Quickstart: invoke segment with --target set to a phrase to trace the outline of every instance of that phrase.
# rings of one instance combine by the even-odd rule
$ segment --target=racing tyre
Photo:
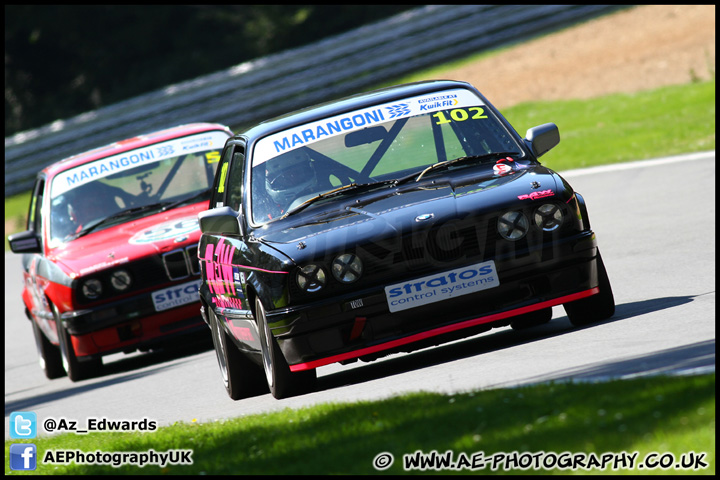
[[[75,382],[76,381],[87,379],[96,376],[101,372],[102,366],[102,359],[89,357],[81,360],[76,355],[74,351],[69,333],[64,328],[56,307],[52,306],[57,328],[59,348],[61,355],[63,367],[70,379]]]
[[[316,382],[316,369],[299,372],[291,372],[289,367],[281,351],[268,326],[264,308],[260,300],[256,298],[256,309],[255,313],[261,342],[263,365],[268,386],[273,396],[278,399],[304,393],[313,389]]]
[[[39,364],[48,379],[52,379],[59,378],[66,375],[63,365],[61,353],[59,347],[54,345],[49,341],[35,321],[31,319],[38,355]]]
[[[615,306],[614,297],[608,276],[600,254],[598,251],[597,262],[599,293],[590,297],[568,303],[563,305],[571,323],[576,326],[582,326],[613,317],[615,310]]]
[[[521,330],[541,325],[549,322],[552,318],[552,307],[550,307],[520,315],[512,319],[511,326],[514,330]]]
[[[208,318],[217,359],[224,385],[229,397],[235,400],[249,397],[268,392],[262,369],[243,354],[232,342],[228,335],[222,328],[218,319],[210,307],[208,310]]]

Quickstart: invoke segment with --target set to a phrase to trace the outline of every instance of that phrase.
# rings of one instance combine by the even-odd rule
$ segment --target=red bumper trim
[[[514,316],[566,303],[588,297],[599,293],[599,288],[595,288],[524,307],[464,321],[458,323],[437,328],[380,344],[300,364],[290,365],[290,370],[294,372],[308,370],[333,363],[358,357],[405,345],[432,337],[486,323],[492,322]]]

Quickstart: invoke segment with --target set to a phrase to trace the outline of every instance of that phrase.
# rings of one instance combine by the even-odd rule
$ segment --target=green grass
[[[47,450],[72,449],[87,452],[155,451],[162,452],[172,449],[191,449],[193,464],[158,467],[70,465],[48,465],[40,462],[36,474],[81,474],[374,474],[373,459],[380,453],[388,452],[394,456],[394,464],[382,473],[403,474],[403,455],[419,451],[426,454],[452,452],[454,460],[482,452],[485,458],[500,452],[516,452],[520,455],[542,452],[594,453],[599,457],[605,453],[638,452],[637,463],[651,453],[672,454],[677,462],[683,453],[703,454],[707,468],[698,471],[670,469],[603,471],[607,473],[694,474],[715,474],[715,374],[672,378],[663,376],[601,383],[554,383],[449,395],[419,392],[377,401],[348,404],[330,404],[202,424],[178,423],[151,433],[96,433],[85,435],[68,434],[34,439],[41,459]],[[499,473],[568,473],[572,471],[503,469],[493,472],[489,465],[476,473],[486,474]],[[574,473],[604,473],[599,468]],[[6,458],[12,441],[5,444]],[[12,473],[6,461],[6,474]],[[468,469],[456,473],[474,473]]]
[[[715,149],[715,80],[706,82],[667,87],[656,90],[632,94],[616,94],[589,100],[579,100],[527,103],[504,109],[503,113],[522,136],[528,128],[553,121],[560,128],[561,144],[540,159],[545,165],[559,171],[569,169]],[[6,198],[5,202],[6,236],[24,228],[29,199],[29,192]]]
[[[549,102],[525,103],[506,110],[504,114],[522,136],[529,127],[549,122],[557,123],[560,131],[561,143],[540,159],[545,165],[559,171],[576,168],[673,155],[715,149],[715,81],[666,87],[651,91],[632,94],[616,94],[590,100],[573,100]]]
[[[27,216],[31,195],[29,191],[5,198],[5,250],[9,250],[9,245],[7,241],[7,235],[20,231],[25,230]]]

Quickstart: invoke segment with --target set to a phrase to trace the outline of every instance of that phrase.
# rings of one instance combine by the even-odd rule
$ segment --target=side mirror
[[[539,157],[549,151],[559,143],[560,139],[558,127],[553,123],[548,123],[543,125],[537,126],[527,130],[526,135],[524,140],[535,156]]]
[[[8,236],[8,242],[13,253],[41,253],[40,238],[38,234],[33,230],[26,230],[28,231],[21,232]]]
[[[201,233],[232,235],[242,236],[243,230],[239,213],[228,206],[216,208],[207,210],[198,214]]]

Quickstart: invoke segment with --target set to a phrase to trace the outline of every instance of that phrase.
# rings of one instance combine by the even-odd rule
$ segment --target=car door
[[[42,253],[45,249],[45,239],[44,223],[45,218],[43,205],[46,181],[45,176],[38,176],[33,189],[28,214],[25,236],[28,243],[34,243],[34,247],[27,249],[23,256],[23,277],[24,283],[23,300],[28,311],[37,323],[40,328],[51,341],[57,342],[57,336],[54,318],[46,293],[51,281],[49,273],[55,270]]]
[[[217,212],[223,212],[232,223],[234,217],[237,222],[237,228],[208,228],[201,217],[202,234],[199,247],[199,258],[202,265],[202,280],[201,293],[208,308],[212,308],[215,315],[226,327],[227,332],[231,333],[239,347],[244,350],[258,351],[260,347],[258,334],[248,299],[247,278],[250,271],[247,267],[252,260],[248,257],[249,247],[242,226],[242,203],[244,171],[244,144],[240,142],[230,142],[226,145],[216,172],[210,205],[211,209],[206,214],[213,215]]]

